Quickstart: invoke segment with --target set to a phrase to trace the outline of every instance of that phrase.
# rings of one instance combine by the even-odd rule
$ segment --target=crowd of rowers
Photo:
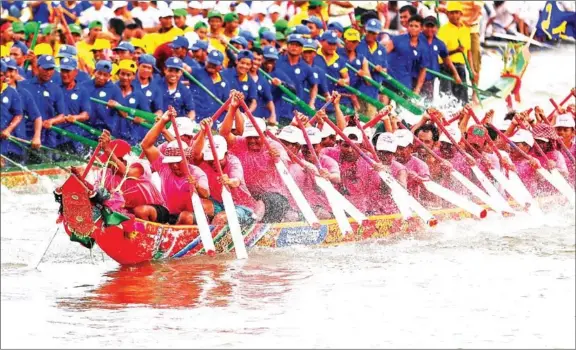
[[[233,89],[223,121],[217,127],[209,117],[197,125],[188,117],[175,118],[189,170],[188,178],[173,126],[166,126],[177,113],[171,106],[144,137],[141,143],[143,154],[139,157],[134,156],[128,143],[120,139],[112,139],[107,130],[99,138],[105,152],[98,157],[108,167],[98,178],[97,183],[104,181],[105,188],[120,198],[118,207],[139,218],[154,222],[181,225],[195,224],[195,218],[190,198],[193,188],[201,198],[204,210],[213,225],[227,222],[221,198],[223,185],[230,188],[240,222],[260,221],[267,223],[302,220],[300,212],[274,164],[278,161],[283,162],[320,220],[332,217],[329,203],[314,181],[315,175],[325,178],[355,206],[367,215],[398,213],[388,187],[378,176],[379,171],[387,171],[418,200],[431,209],[448,205],[430,194],[421,184],[429,179],[464,195],[466,190],[449,179],[450,169],[456,170],[478,183],[469,166],[476,165],[490,178],[489,169],[515,170],[533,195],[552,193],[554,189],[535,171],[540,167],[556,168],[574,184],[574,164],[569,163],[559,143],[564,141],[572,155],[576,154],[574,104],[554,117],[553,126],[540,122],[545,116],[540,108],[536,108],[533,119],[526,113],[509,113],[498,128],[522,150],[529,154],[527,158],[505,141],[490,127],[494,113],[488,113],[481,124],[469,124],[469,107],[465,107],[453,123],[446,125],[448,136],[440,131],[426,113],[417,124],[406,126],[393,115],[386,115],[373,127],[367,127],[352,117],[344,116],[339,107],[340,94],[334,92],[332,97],[335,110],[335,124],[349,140],[340,137],[329,124],[324,110],[320,109],[312,120],[297,112],[291,124],[273,133],[267,132],[264,140],[257,130],[267,130],[264,119],[255,118],[256,127],[240,109],[245,96]],[[371,165],[349,144],[350,140],[364,150],[374,147],[378,159]],[[214,157],[205,130],[211,130],[218,161]],[[489,146],[489,138],[498,146],[502,162]],[[472,147],[481,154],[481,159],[473,158],[468,147]],[[532,151],[536,143],[541,147],[546,158]],[[152,172],[158,172],[160,184],[154,184]],[[440,157],[433,157],[420,145],[424,145]],[[217,172],[216,161],[220,163],[223,175]],[[314,165],[314,153],[318,158],[319,168]],[[467,150],[463,154],[457,151],[460,146]],[[309,141],[304,139],[304,129]]]

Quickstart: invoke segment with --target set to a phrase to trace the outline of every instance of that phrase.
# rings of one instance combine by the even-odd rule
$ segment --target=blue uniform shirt
[[[225,78],[220,73],[214,81],[203,67],[202,69],[193,70],[192,75],[219,99],[223,102],[227,100],[230,93],[230,85]],[[191,81],[190,90],[192,91],[195,101],[203,101],[196,106],[196,121],[198,122],[204,119],[212,116],[221,105],[211,97],[201,88]],[[225,114],[223,113],[218,120],[223,120]]]
[[[195,106],[193,96],[191,91],[179,81],[178,85],[174,91],[169,91],[165,80],[163,78],[158,84],[159,91],[162,96],[162,104],[166,110],[169,106],[173,106],[177,112],[179,116],[187,116],[189,112],[195,110]]]
[[[369,46],[367,42],[363,39],[360,43],[357,48],[357,53],[362,56],[375,65],[379,65],[384,68],[389,68],[389,62],[391,58],[387,54],[386,48],[379,43],[371,48]],[[377,97],[378,93],[378,89],[374,87],[367,83],[361,85],[359,90],[369,96],[373,97]],[[372,79],[379,83],[381,83],[385,80],[384,77],[377,72],[370,66],[370,71]]]
[[[66,113],[66,107],[64,102],[64,98],[62,90],[60,86],[52,82],[41,83],[36,76],[33,78],[22,83],[22,87],[27,89],[35,100],[43,120],[50,119],[58,115]],[[42,143],[49,147],[54,147],[58,145],[58,133],[43,130]]]
[[[28,140],[32,138],[34,134],[34,123],[36,119],[41,118],[41,114],[34,99],[28,90],[23,87],[21,83],[16,86],[16,89],[21,99],[24,116],[24,118],[17,129],[18,129],[17,133],[19,137],[23,138]]]
[[[444,42],[439,39],[435,36],[433,39],[431,44],[429,44],[427,39],[422,33],[420,40],[423,42],[427,49],[427,57],[429,66],[428,68],[438,72],[440,71],[440,67],[439,58],[445,59],[448,55],[448,50]],[[436,77],[430,73],[426,73],[426,81],[432,80]]]
[[[116,126],[120,117],[115,109],[108,108],[106,105],[90,101],[91,114],[87,124],[99,130],[106,129],[110,131],[113,136],[119,137]],[[120,90],[116,85],[109,81],[101,87],[96,87],[94,81],[90,80],[80,85],[80,88],[85,90],[89,96],[106,102],[110,100],[121,101],[122,97]]]
[[[117,128],[121,138],[126,141],[132,144],[139,143],[147,133],[149,129],[140,125],[135,124],[133,121],[120,117],[117,124]],[[122,96],[122,99],[116,101],[126,107],[133,108],[145,111],[150,113],[150,103],[141,90],[133,88],[132,92],[125,96]]]
[[[258,72],[258,81],[255,81],[256,86],[257,90],[257,107],[253,114],[254,116],[266,119],[270,117],[270,110],[266,107],[267,103],[273,100],[271,89],[271,85],[262,73]],[[253,80],[252,77],[249,77],[250,80]]]
[[[309,102],[309,94],[305,93],[304,87],[309,89],[314,85],[319,84],[319,76],[314,75],[313,69],[301,58],[299,60],[295,65],[290,65],[287,56],[281,56],[277,61],[275,69],[281,71],[287,75],[296,88],[298,97],[302,99],[307,103]]]
[[[143,86],[137,78],[133,80],[132,85],[135,88],[140,90],[144,95],[147,99],[150,104],[150,108],[152,112],[164,111],[162,94],[159,89],[157,82],[162,78],[155,79],[151,79],[149,84],[147,86]]]
[[[22,102],[18,93],[14,88],[5,85],[5,89],[0,94],[0,110],[1,114],[0,123],[0,131],[4,130],[11,122],[15,116],[23,116]],[[22,149],[11,142],[7,140],[0,140],[0,154],[6,155],[10,152],[17,154],[23,154]]]
[[[91,107],[90,96],[87,90],[83,88],[81,83],[76,80],[75,86],[69,90],[62,86],[62,90],[66,107],[66,115],[77,115],[86,111],[90,117],[91,113]],[[66,130],[85,137],[94,137],[88,132],[76,125],[67,122],[57,126]],[[81,150],[82,145],[74,141],[72,141],[77,150]],[[66,143],[72,140],[65,138],[60,143]],[[81,123],[87,123],[86,121]]]
[[[336,53],[333,56],[330,61],[326,61],[325,57],[322,54],[320,49],[317,56],[314,59],[314,65],[320,69],[325,73],[320,75],[326,75],[325,86],[329,92],[335,90],[340,92],[345,93],[345,89],[341,86],[337,86],[336,83],[329,79],[328,80],[327,74],[336,79],[341,79],[341,73],[349,71],[346,67],[346,59]],[[317,98],[316,103],[317,108],[321,108],[324,104],[324,102]],[[331,113],[335,110],[332,104],[327,107],[326,112]]]
[[[422,39],[420,37],[416,47],[411,46],[409,33],[391,37],[394,45],[394,59],[390,61],[390,75],[410,89],[413,89],[413,79],[417,77],[421,69],[429,66],[427,55],[428,50]]]
[[[230,90],[234,89],[239,91],[243,93],[245,97],[246,102],[248,105],[252,99],[257,99],[257,86],[255,82],[247,76],[241,81],[238,76],[236,68],[229,68],[222,71],[222,74],[226,80],[230,85]]]
[[[278,120],[283,119],[287,119],[291,120],[293,117],[293,113],[295,106],[283,100],[284,93],[282,91],[279,87],[271,85],[272,100],[275,106],[276,115]],[[283,82],[288,85],[298,90],[299,87],[295,84],[288,75],[276,67],[270,74],[273,78],[277,78]],[[309,102],[309,97],[308,100],[304,100],[305,102]]]

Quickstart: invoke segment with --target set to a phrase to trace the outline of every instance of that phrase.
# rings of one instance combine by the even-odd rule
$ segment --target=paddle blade
[[[222,197],[230,231],[232,238],[236,255],[238,259],[246,259],[248,256],[247,252],[246,247],[237,215],[236,208],[234,204],[233,199],[231,194],[226,187],[223,187],[222,192]]]
[[[304,216],[305,219],[313,228],[318,229],[320,226],[319,221],[312,209],[309,203],[305,198],[300,189],[296,184],[285,165],[281,160],[275,163],[276,168],[284,183],[290,192],[299,208]]]
[[[204,249],[209,256],[213,256],[215,253],[215,246],[213,240],[208,222],[202,204],[201,199],[195,191],[192,194],[192,201],[194,212],[195,217]]]
[[[425,181],[424,185],[427,190],[448,202],[454,205],[467,211],[473,215],[481,219],[485,218],[487,214],[486,210],[480,206],[472,202],[466,198],[434,182],[430,181]]]

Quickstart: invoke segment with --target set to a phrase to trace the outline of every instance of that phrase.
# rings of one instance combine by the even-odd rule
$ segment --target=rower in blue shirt
[[[132,81],[132,85],[136,88],[140,89],[150,104],[150,110],[159,117],[163,114],[163,108],[164,110],[162,94],[157,84],[160,79],[154,78],[154,72],[156,65],[156,60],[153,55],[143,54],[138,59],[138,68],[136,78]]]
[[[18,81],[18,66],[15,60],[11,58],[5,58],[4,62],[5,62],[8,69],[6,73],[8,81],[8,85],[13,88],[18,92],[22,103],[23,117],[24,118],[15,131],[14,135],[31,141],[33,149],[39,149],[41,144],[42,122],[42,118],[35,101],[29,91],[23,87],[23,84]],[[29,163],[31,154],[28,154],[28,156],[25,163]]]
[[[63,117],[66,112],[63,93],[61,87],[52,81],[55,70],[55,59],[49,55],[42,55],[37,59],[38,71],[37,76],[25,81],[23,86],[29,91],[35,100],[44,121],[50,119]],[[53,148],[58,145],[60,136],[54,132],[50,132],[44,131],[42,137],[42,143],[47,146]],[[44,128],[48,129],[49,125],[45,123]]]
[[[159,90],[162,95],[163,100],[162,105],[166,108],[173,105],[179,116],[187,116],[193,120],[195,117],[195,106],[192,93],[180,80],[182,76],[183,67],[183,63],[181,59],[174,57],[172,57],[166,60],[164,70],[165,76],[158,84]]]
[[[200,69],[201,65],[191,57],[188,55],[189,49],[189,42],[187,38],[183,36],[178,36],[174,38],[171,44],[173,51],[174,57],[181,59],[186,66],[183,68],[190,73],[192,71],[196,69]]]
[[[192,71],[192,75],[207,89],[222,102],[226,101],[230,93],[230,85],[220,73],[222,69],[224,55],[219,50],[212,50],[208,56],[205,67],[200,69],[196,69]],[[202,101],[202,103],[198,103],[196,107],[196,121],[199,122],[204,119],[212,116],[221,105],[202,88],[192,82],[189,87],[193,94],[195,101]],[[222,121],[225,115],[225,113],[217,120]]]
[[[81,83],[77,80],[78,72],[77,61],[72,57],[65,57],[60,60],[61,77],[62,81],[61,87],[64,98],[66,110],[64,115],[43,121],[44,127],[48,129],[54,125],[78,135],[86,137],[94,137],[80,127],[74,124],[75,121],[83,123],[87,121],[91,112],[89,96],[87,91],[81,88]],[[65,137],[60,137],[56,148],[65,152],[77,154],[86,154],[88,150],[79,142],[71,140]]]
[[[343,86],[349,84],[350,80],[347,67],[346,66],[346,59],[337,54],[338,35],[333,31],[327,31],[322,34],[320,42],[320,49],[314,60],[314,65],[323,70],[326,75],[326,84],[328,91],[334,91],[345,92]],[[335,111],[333,105],[329,105],[326,110],[329,114]],[[316,104],[317,108],[321,108],[324,103],[318,100]],[[328,79],[328,75],[337,80],[337,82]]]
[[[344,47],[337,50],[338,54],[346,59],[348,65],[350,65],[360,72],[360,75],[354,72],[349,72],[350,80],[349,85],[357,89],[359,89],[367,83],[361,76],[363,74],[370,76],[368,63],[363,55],[358,52],[358,46],[360,42],[360,32],[354,28],[349,28],[343,33],[344,43]],[[355,110],[360,110],[360,99],[356,98],[349,98],[343,96],[341,100],[343,105],[353,105]],[[364,111],[360,112],[370,116],[377,114],[375,108],[370,110],[364,107]]]
[[[427,52],[429,51],[420,35],[422,28],[423,18],[418,15],[413,15],[408,22],[408,33],[403,35],[393,36],[387,44],[387,53],[394,54],[394,58],[389,62],[389,72],[391,76],[410,89],[419,94],[424,83],[426,75],[426,69],[429,65]]]
[[[305,40],[301,35],[295,34],[290,34],[287,39],[287,54],[280,57],[276,63],[276,70],[284,72],[289,77],[291,82],[295,85],[298,97],[306,102],[310,107],[315,108],[315,103],[318,92],[319,76],[320,70],[317,66],[318,71],[315,75],[313,70],[310,65],[303,60],[302,56]],[[310,90],[309,96],[304,89],[305,87]],[[309,33],[309,30],[306,26],[298,25],[304,27]]]
[[[312,88],[316,85],[317,94],[324,96],[328,96],[329,92],[326,84],[326,80],[325,75],[322,70],[318,67],[314,66],[314,60],[317,55],[318,48],[319,46],[317,40],[309,38],[304,40],[304,45],[302,53],[302,60],[309,66],[312,73],[314,84],[310,84],[308,80],[304,81],[303,84],[304,96],[303,101],[310,101],[310,93],[312,92]],[[315,109],[315,104],[312,104],[311,107]]]
[[[230,85],[231,90],[237,90],[243,93],[245,97],[245,101],[250,110],[253,111],[257,108],[257,85],[253,80],[249,78],[248,73],[252,66],[253,56],[252,52],[245,50],[238,51],[236,67],[225,69],[222,74]]]
[[[1,114],[0,123],[0,154],[6,156],[15,161],[20,162],[23,160],[24,151],[18,146],[7,140],[15,131],[21,122],[23,116],[22,103],[19,95],[16,90],[9,86],[5,81],[8,68],[4,61],[0,61],[0,110]],[[1,162],[3,168],[4,166],[4,160],[2,157]]]
[[[369,19],[365,25],[365,36],[358,45],[357,52],[365,57],[370,62],[375,66],[370,68],[370,72],[372,79],[381,84],[386,79],[379,73],[383,72],[387,72],[389,66],[388,62],[390,59],[387,54],[386,48],[381,44],[379,42],[378,38],[382,31],[382,23],[377,19]],[[389,99],[387,96],[379,96],[379,92],[378,88],[373,86],[366,82],[361,85],[359,90],[363,93],[373,98],[377,98],[387,103]],[[375,107],[365,101],[361,100],[360,102],[360,112],[366,115],[372,115],[375,111]]]
[[[297,93],[296,87],[286,73],[276,68],[277,63],[279,59],[279,55],[277,49],[271,46],[269,46],[264,48],[263,52],[264,62],[262,68],[273,78],[270,82],[272,88],[271,90],[273,103],[276,113],[277,121],[282,119],[290,121],[293,117],[294,106],[291,104],[283,100],[284,92],[279,87],[281,84],[293,92]]]
[[[141,90],[133,88],[132,83],[135,78],[137,67],[136,63],[131,60],[121,60],[118,65],[118,81],[117,86],[121,89],[122,99],[117,101],[110,100],[109,104],[114,105],[120,104],[126,107],[132,108],[148,112],[151,112],[150,108],[150,104],[148,100]],[[140,142],[149,130],[140,124],[144,121],[139,117],[135,117],[133,121],[127,119],[124,111],[117,112],[123,117],[117,122],[117,131],[122,139],[132,144],[136,144]]]
[[[443,70],[451,72],[453,77],[457,84],[461,84],[462,82],[455,67],[450,58],[448,50],[444,42],[439,39],[436,35],[438,31],[438,26],[436,17],[432,16],[428,16],[423,21],[423,25],[422,40],[425,44],[428,50],[428,54],[429,68],[437,72],[441,72],[440,59],[441,58],[444,64]],[[422,88],[422,95],[428,98],[432,98],[434,89],[434,81],[439,79],[430,73],[427,72],[425,82]]]
[[[250,69],[249,74],[250,79],[255,82],[257,89],[257,106],[253,113],[257,117],[265,119],[271,125],[276,125],[277,123],[276,111],[272,96],[270,83],[264,75],[259,70],[261,67],[264,59],[263,50],[259,48],[252,48],[251,52],[252,52],[254,58],[253,63]],[[267,46],[262,48],[266,50],[268,57],[272,56],[277,58],[277,52],[273,46]]]
[[[111,82],[112,63],[110,61],[100,60],[95,64],[94,79],[82,84],[81,88],[86,90],[90,97],[108,102],[109,100],[118,101],[122,99],[122,95],[120,89],[115,84]],[[120,117],[115,109],[111,108],[112,106],[107,106],[94,102],[90,103],[91,114],[87,124],[98,130],[106,129],[111,131],[113,136],[120,137],[116,127]]]
[[[59,47],[58,55],[55,57],[61,61],[63,57],[64,58],[70,58],[76,61],[76,67],[78,62],[77,55],[77,51],[75,47],[71,45],[66,45],[64,44]],[[83,70],[77,70],[77,74],[75,79],[78,84],[84,83],[85,81],[92,80],[89,74]],[[56,73],[53,78],[53,82],[60,85],[62,84],[62,80],[60,74],[56,75]]]

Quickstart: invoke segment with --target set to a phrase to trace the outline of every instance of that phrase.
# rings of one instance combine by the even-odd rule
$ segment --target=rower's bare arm
[[[145,155],[149,161],[151,163],[155,162],[160,156],[160,152],[158,148],[154,144],[170,119],[169,110],[162,115],[162,116],[153,126],[145,136],[141,143],[141,147]]]
[[[310,88],[310,95],[309,106],[313,108],[315,108],[315,102],[318,92],[318,86],[319,85],[315,84]]]
[[[34,121],[34,134],[32,140],[31,139],[32,144],[32,148],[37,149],[39,149],[41,145],[41,141],[42,123],[42,119],[41,117],[37,117]]]
[[[426,68],[421,68],[419,74],[417,81],[416,87],[414,89],[414,93],[419,94],[424,83],[426,75]]]
[[[334,98],[333,103],[335,109],[335,113],[336,125],[337,125],[339,129],[343,130],[346,126],[347,123],[344,115],[340,107],[341,94],[337,91],[333,91],[332,97]]]
[[[392,40],[389,40],[386,44],[386,50],[388,54],[392,52],[394,49],[394,44]]]
[[[240,100],[244,98],[242,94],[236,90],[232,90],[230,94],[231,98],[229,108],[223,121],[220,126],[219,132],[221,136],[225,138],[227,142],[229,147],[233,146],[236,140],[236,136],[232,132],[232,125],[236,119],[236,128],[239,128],[238,119],[242,117],[237,116],[238,108],[240,104]],[[242,124],[242,132],[243,130],[243,122]]]
[[[212,118],[205,118],[200,123],[200,130],[195,139],[193,143],[193,158],[195,162],[199,162],[203,160],[203,151],[205,143],[206,133],[206,128],[211,129],[212,125]]]
[[[450,56],[448,56],[442,60],[444,60],[444,63],[452,73],[452,75],[458,85],[462,83],[462,81],[456,69],[456,68],[450,58]]]
[[[399,171],[397,180],[405,189],[407,186],[408,173],[406,169],[403,169]]]

